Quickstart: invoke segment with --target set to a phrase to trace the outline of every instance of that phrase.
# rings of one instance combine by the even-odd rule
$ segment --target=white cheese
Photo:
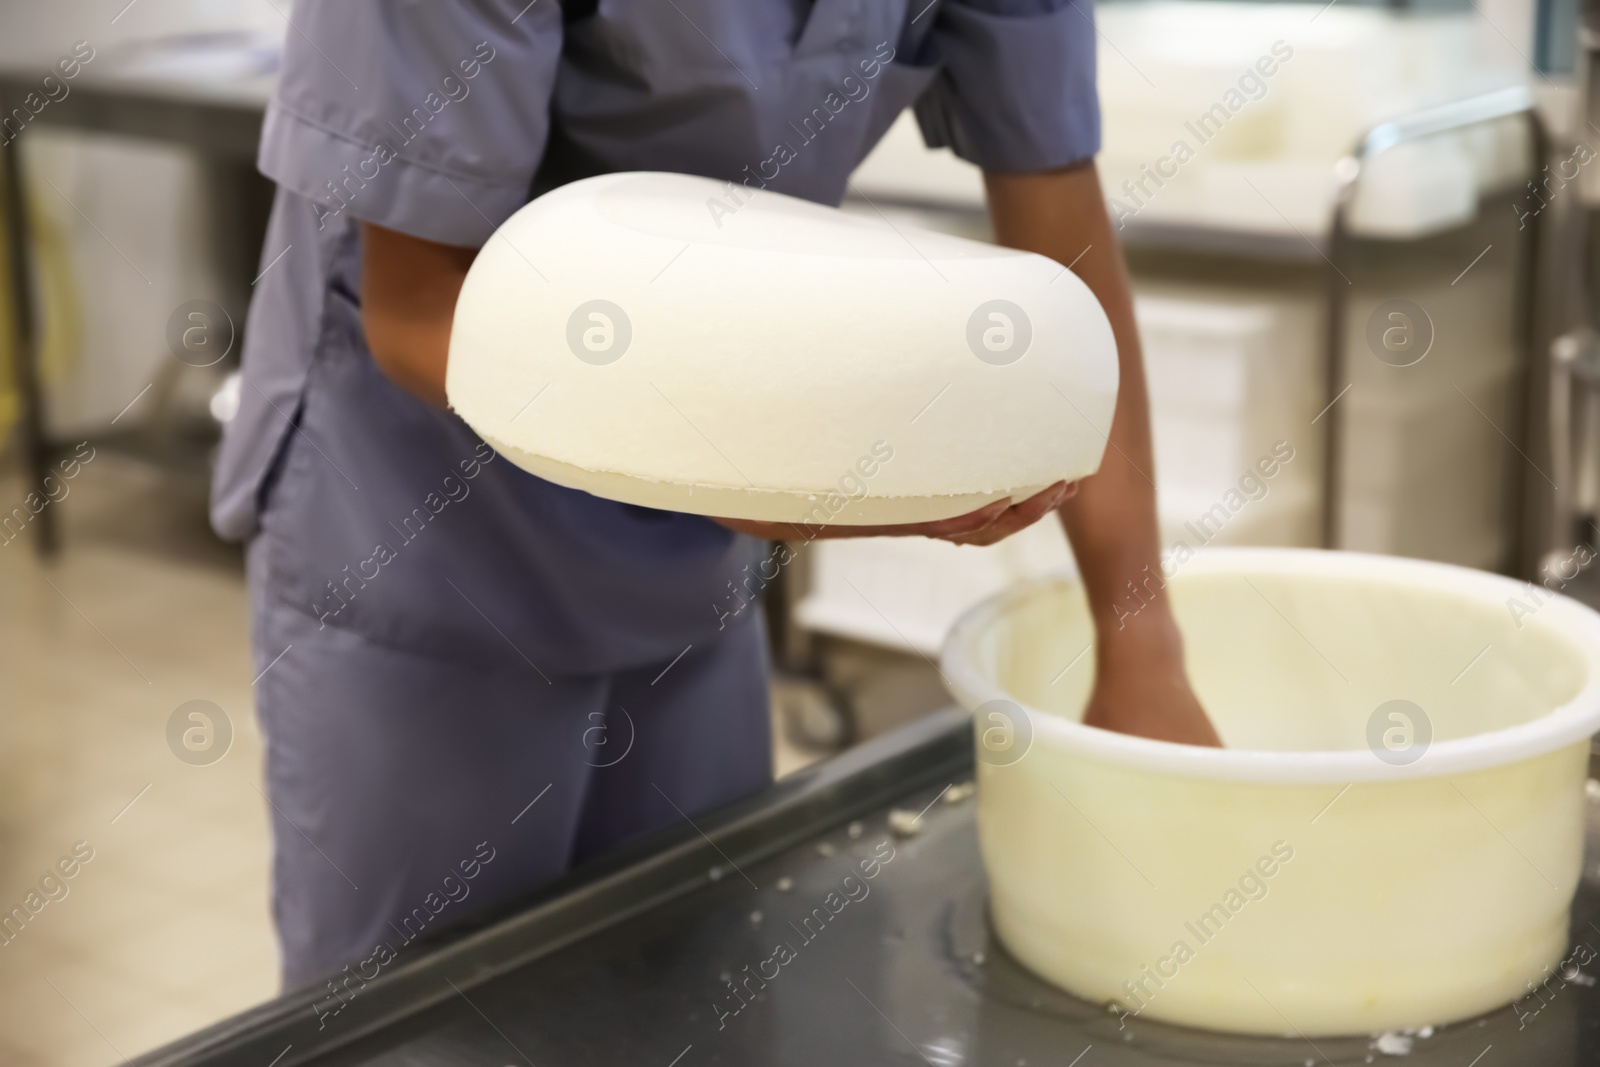
[[[459,295],[450,347],[446,389],[452,408],[505,457],[543,478],[616,500],[673,510],[748,519],[873,524],[943,518],[1092,473],[1099,464],[1115,403],[1118,365],[1109,321],[1084,283],[1049,258],[859,217],[790,197],[685,175],[622,172],[572,183],[534,200],[506,222],[480,252]]]

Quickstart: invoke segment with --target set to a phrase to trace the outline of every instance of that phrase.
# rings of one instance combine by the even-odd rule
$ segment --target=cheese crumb
[[[919,814],[908,810],[900,809],[891,809],[888,818],[888,827],[897,837],[910,837],[920,832],[922,828]]]

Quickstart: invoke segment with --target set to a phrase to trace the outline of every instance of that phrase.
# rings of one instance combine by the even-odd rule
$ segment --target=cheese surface
[[[457,302],[446,387],[451,408],[512,462],[553,482],[629,503],[724,517],[814,523],[882,524],[944,518],[1094,472],[1113,418],[1118,372],[1112,330],[1096,299],[1076,276],[1046,257],[892,224],[769,192],[678,174],[620,173],[574,182],[532,201],[504,224],[478,254]]]

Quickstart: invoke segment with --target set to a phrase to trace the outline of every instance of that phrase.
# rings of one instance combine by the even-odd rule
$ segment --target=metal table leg
[[[32,257],[19,137],[0,149],[0,158],[3,162],[4,205],[13,323],[13,369],[20,410],[19,435],[30,491],[41,491],[49,469],[51,448],[45,433],[43,399],[39,377],[40,327],[36,311]],[[46,507],[31,521],[36,530],[36,548],[41,557],[53,557],[59,549],[57,509]]]
[[[1547,156],[1548,138],[1527,91],[1518,87],[1495,91],[1442,106],[1373,128],[1336,167],[1338,185],[1329,229],[1325,296],[1327,317],[1324,338],[1325,407],[1318,419],[1324,419],[1322,542],[1325,548],[1339,548],[1342,538],[1345,436],[1342,411],[1336,403],[1351,382],[1346,357],[1349,329],[1347,318],[1353,283],[1342,268],[1351,266],[1356,238],[1349,230],[1349,218],[1364,168],[1372,158],[1397,144],[1519,115],[1529,126],[1530,173],[1536,174]],[[1520,351],[1524,412],[1513,432],[1522,443],[1515,446],[1524,455],[1534,436],[1530,399],[1542,395],[1542,370],[1535,358],[1534,272],[1540,247],[1540,223],[1536,217],[1520,252],[1515,335]],[[1513,567],[1521,573],[1531,569],[1526,533],[1519,524],[1512,524]],[[1513,498],[1525,512],[1535,498],[1524,471],[1519,471],[1513,483]]]

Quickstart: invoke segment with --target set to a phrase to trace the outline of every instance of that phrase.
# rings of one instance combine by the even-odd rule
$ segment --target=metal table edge
[[[971,772],[973,759],[969,712],[950,706],[779,781],[755,795],[656,832],[576,870],[482,920],[431,951],[371,980],[342,1010],[336,1037],[323,1032],[313,1005],[330,997],[326,986],[302,986],[132,1060],[134,1067],[197,1067],[248,1062],[284,1067],[307,1063],[501,975],[723,876],[778,853],[915,791]]]

